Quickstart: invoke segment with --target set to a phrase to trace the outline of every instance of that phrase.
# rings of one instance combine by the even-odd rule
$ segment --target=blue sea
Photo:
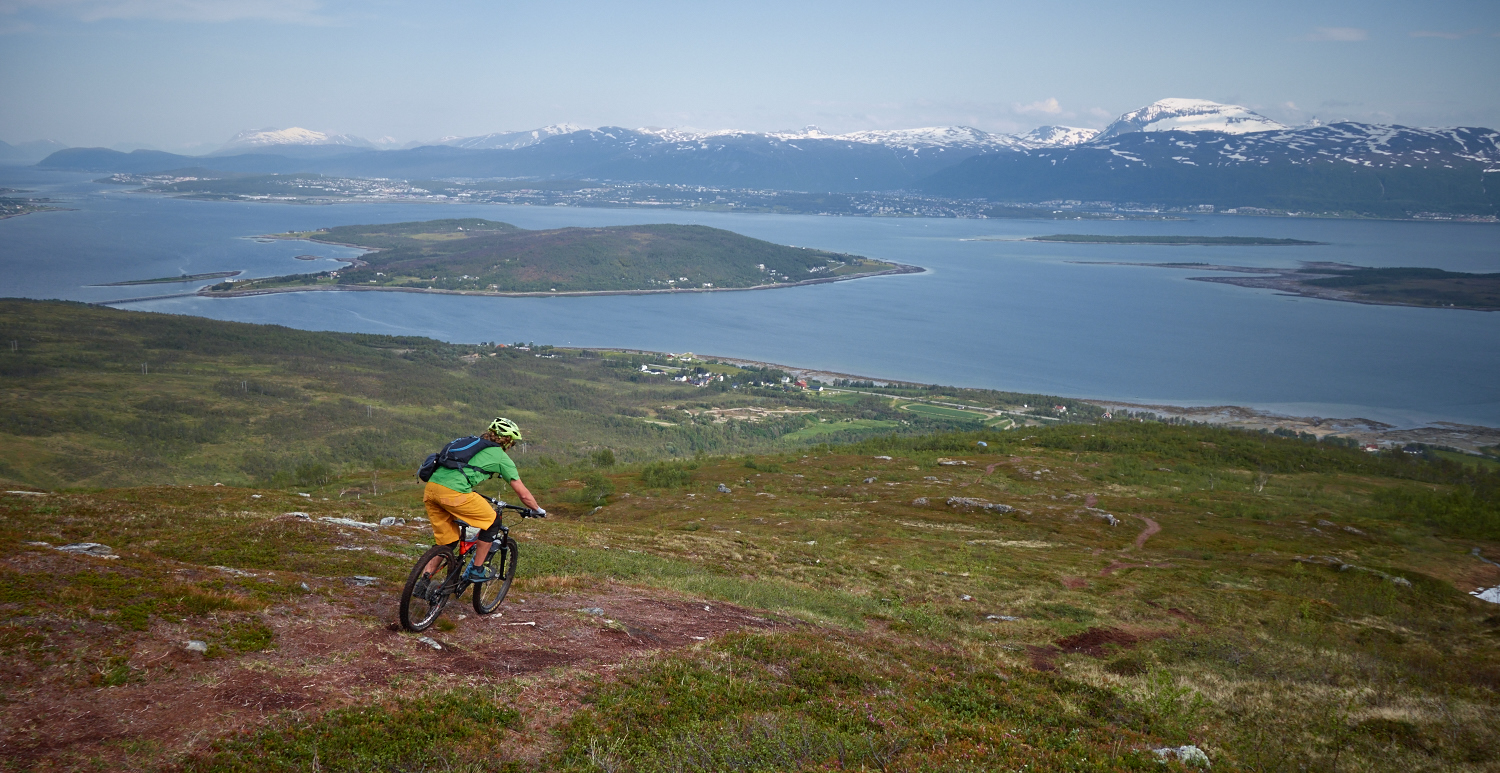
[[[1274,292],[1187,280],[1203,271],[1084,264],[1079,261],[1182,262],[1295,267],[1299,261],[1336,261],[1369,266],[1421,266],[1473,272],[1500,272],[1500,225],[1194,215],[1187,221],[1073,221],[874,218],[705,213],[659,210],[404,203],[355,203],[326,206],[183,201],[92,182],[94,176],[0,167],[0,185],[52,197],[74,211],[39,213],[0,221],[0,295],[98,301],[187,291],[206,283],[97,288],[99,283],[230,270],[257,276],[324,270],[356,250],[299,242],[255,240],[256,235],[339,225],[479,216],[531,228],[667,222],[711,225],[779,243],[845,252],[925,267],[928,272],[765,291],[664,295],[542,298],[488,298],[391,293],[294,293],[236,299],[181,297],[126,304],[122,308],[327,330],[420,335],[452,341],[532,341],[559,345],[634,348],[737,357],[881,378],[1146,403],[1249,406],[1291,415],[1373,419],[1400,426],[1447,422],[1500,426],[1500,313],[1364,305],[1280,295]],[[1225,247],[1045,244],[1018,240],[1052,233],[1234,235],[1296,238],[1327,243],[1302,247]]]

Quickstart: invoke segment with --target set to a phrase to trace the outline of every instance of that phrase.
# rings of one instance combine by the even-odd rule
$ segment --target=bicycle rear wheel
[[[438,545],[430,549],[419,558],[411,571],[402,591],[399,609],[400,622],[405,629],[412,632],[422,632],[434,623],[451,597],[450,593],[441,590],[452,572],[460,570],[451,545]],[[439,559],[436,567],[429,577],[429,591],[424,595],[413,595],[414,588],[423,577],[426,565],[435,558]]]
[[[507,535],[502,543],[496,543],[485,563],[495,571],[495,579],[475,586],[472,601],[475,612],[482,615],[493,613],[506,596],[514,578],[518,556],[517,543]]]

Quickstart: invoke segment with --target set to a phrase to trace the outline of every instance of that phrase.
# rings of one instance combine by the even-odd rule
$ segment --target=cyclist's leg
[[[459,525],[443,505],[441,501],[459,493],[429,482],[424,490],[423,503],[433,531],[435,544],[442,545],[457,545],[461,536]],[[429,575],[436,570],[440,559],[434,558],[423,571]]]
[[[424,501],[436,535],[440,540],[451,535],[452,542],[459,539],[459,524],[467,525],[481,530],[475,552],[474,565],[483,565],[497,530],[498,514],[485,498],[474,492],[459,493],[438,485],[429,484],[424,494]],[[442,518],[442,528],[452,530],[439,534],[439,513]]]
[[[476,566],[483,566],[497,532],[500,520],[496,511],[485,498],[471,491],[462,502],[445,503],[448,509],[464,524],[479,529],[472,563]]]

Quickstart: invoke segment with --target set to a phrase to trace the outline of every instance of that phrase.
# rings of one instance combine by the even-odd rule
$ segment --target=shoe
[[[427,600],[427,596],[430,588],[430,580],[428,576],[422,576],[415,584],[412,591],[412,597],[420,599]]]
[[[487,582],[494,579],[495,575],[486,567],[471,565],[466,570],[463,576],[463,580],[473,583],[480,583]]]

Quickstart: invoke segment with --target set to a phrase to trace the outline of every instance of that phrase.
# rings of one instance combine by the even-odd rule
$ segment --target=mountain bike
[[[476,546],[477,529],[460,521],[463,533],[458,545],[437,545],[425,552],[413,567],[403,588],[400,603],[400,623],[407,631],[422,632],[434,623],[450,600],[458,598],[473,584],[472,603],[474,611],[481,616],[493,613],[504,599],[514,578],[518,556],[518,545],[509,535],[509,528],[502,525],[483,566],[494,570],[492,580],[476,584],[464,579],[463,575]],[[546,516],[534,514],[529,508],[508,504],[493,498],[485,497],[495,508],[498,517],[506,510],[520,513],[522,518]],[[424,579],[428,582],[425,594],[413,592]],[[426,566],[436,558],[437,564],[432,572],[426,572]]]

